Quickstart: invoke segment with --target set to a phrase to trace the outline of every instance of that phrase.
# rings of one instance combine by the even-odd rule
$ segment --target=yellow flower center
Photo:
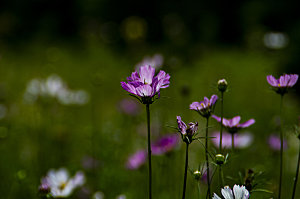
[[[60,184],[59,188],[60,190],[64,190],[67,184],[67,183],[64,182]]]

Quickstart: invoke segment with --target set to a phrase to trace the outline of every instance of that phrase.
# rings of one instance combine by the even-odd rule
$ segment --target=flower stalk
[[[187,177],[188,161],[188,153],[189,143],[186,142],[186,148],[185,163],[185,167],[184,176],[183,191],[182,199],[185,199],[186,185]]]
[[[278,199],[282,198],[281,197],[281,194],[282,180],[283,162],[283,138],[282,121],[282,110],[283,98],[283,94],[281,95],[280,106],[280,144],[281,142],[280,147],[280,165],[279,182]]]
[[[207,192],[210,199],[211,197],[210,182],[210,170],[209,166],[208,153],[208,131],[209,117],[207,117],[206,122],[206,129],[205,144],[205,153],[206,161],[207,173],[206,171],[207,175],[207,182],[208,188]]]
[[[222,153],[222,138],[223,124],[222,126],[223,122],[223,93],[225,92],[221,92],[221,115],[220,130],[220,140],[219,149],[219,153]]]
[[[152,197],[152,174],[151,157],[151,144],[150,127],[150,104],[146,104],[147,123],[147,127],[148,141],[148,163],[149,175],[148,180],[149,178],[148,186],[149,184],[149,199],[153,198]]]

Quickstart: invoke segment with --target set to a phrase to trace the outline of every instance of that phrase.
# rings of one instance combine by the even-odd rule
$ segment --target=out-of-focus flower
[[[296,83],[298,79],[298,75],[296,74],[285,74],[281,76],[279,77],[281,78],[277,79],[271,75],[268,75],[267,77],[267,81],[272,87],[275,92],[279,94],[283,95],[288,92],[288,88],[289,88],[293,87]]]
[[[145,150],[138,150],[137,152],[130,156],[129,157],[126,164],[126,168],[130,170],[134,170],[137,169],[145,163],[147,156],[147,154]]]
[[[51,75],[46,79],[32,79],[27,85],[27,87],[24,96],[24,100],[29,103],[34,103],[37,99],[42,98],[52,98],[57,99],[58,102],[65,105],[71,105],[73,104],[82,105],[87,103],[89,99],[89,96],[87,92],[83,90],[79,90],[75,91],[70,90],[59,76],[55,75]]]
[[[255,123],[255,120],[253,119],[251,119],[245,122],[240,124],[241,117],[240,116],[236,116],[231,119],[229,119],[223,118],[223,125],[227,130],[228,132],[232,134],[237,132],[241,129],[248,127]],[[221,123],[221,118],[215,115],[212,115],[213,118],[217,120],[217,122]]]
[[[164,57],[160,54],[155,54],[153,57],[147,56],[144,57],[142,61],[137,64],[136,65],[135,69],[138,70],[139,68],[139,67],[147,65],[151,65],[153,67],[157,69],[161,67],[163,63],[164,59]]]
[[[245,148],[249,146],[250,146],[253,141],[253,135],[250,133],[244,133],[240,134],[234,134],[234,141],[235,139],[234,146],[236,148]],[[230,133],[224,132],[223,131],[222,140],[222,147],[227,148],[231,148],[232,146],[232,136]],[[211,139],[213,143],[217,148],[219,147],[220,139],[220,133],[218,132],[213,132],[212,135],[213,138]]]
[[[183,141],[189,144],[193,141],[193,138],[196,133],[198,129],[198,122],[195,123],[191,122],[188,125],[188,126],[182,121],[180,116],[177,116],[177,119],[178,129],[182,137]]]
[[[226,186],[221,190],[222,196],[223,194],[224,199],[248,199],[250,195],[248,190],[245,187],[245,186],[234,185],[233,190],[233,191],[228,187],[230,186]],[[213,199],[221,199],[218,195],[214,193]]]
[[[160,89],[168,87],[170,82],[170,75],[161,70],[155,77],[155,69],[149,65],[147,66],[143,66],[139,68],[139,72],[133,72],[130,77],[126,78],[128,83],[124,82],[121,82],[121,84],[122,88],[138,98],[141,102],[145,104],[149,104],[153,103],[155,95],[159,96],[160,94]]]
[[[102,192],[98,191],[95,193],[94,192],[93,199],[104,199],[104,194]]]
[[[141,109],[140,108],[139,104],[135,101],[131,99],[124,99],[119,102],[118,107],[120,111],[120,112],[124,113],[128,115],[135,116],[139,114]]]
[[[287,36],[285,33],[277,32],[266,32],[263,38],[263,42],[266,47],[271,49],[278,50],[283,48],[287,46],[289,42],[288,34]]]
[[[118,196],[117,195],[116,199],[126,199],[126,195],[122,194]]]
[[[42,179],[42,185],[40,186],[49,186],[50,188],[50,192],[52,197],[57,198],[62,197],[66,197],[70,196],[74,189],[81,186],[85,183],[85,177],[83,173],[79,171],[80,172],[77,172],[73,178],[70,177],[68,172],[66,169],[62,168],[56,171],[54,170],[50,170],[47,175],[47,176]]]
[[[173,134],[169,134],[171,135],[166,135],[162,137],[151,145],[152,153],[154,155],[161,155],[169,152],[173,150],[177,145],[179,141],[178,136],[179,135]]]
[[[197,111],[198,113],[204,117],[209,117],[213,111],[215,104],[218,98],[217,95],[212,95],[210,100],[206,97],[204,97],[204,100],[199,102],[194,102],[191,104],[190,105],[190,109],[193,110]]]
[[[278,136],[274,134],[273,134],[269,136],[268,139],[268,144],[270,148],[276,151],[280,151],[281,145],[281,141],[279,137],[280,136]],[[283,140],[283,149],[287,149],[287,141],[285,140]]]

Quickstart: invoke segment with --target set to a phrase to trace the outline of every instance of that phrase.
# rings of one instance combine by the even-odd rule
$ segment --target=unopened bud
[[[221,154],[217,154],[215,157],[216,162],[219,166],[220,165],[224,164],[225,159],[224,155]]]
[[[199,180],[200,179],[202,175],[200,171],[198,170],[197,170],[193,172],[193,175],[196,180]]]
[[[226,80],[224,79],[222,79],[218,81],[218,90],[221,92],[225,92],[227,88],[228,85]]]

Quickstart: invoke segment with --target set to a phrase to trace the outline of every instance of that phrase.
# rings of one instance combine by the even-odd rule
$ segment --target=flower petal
[[[123,89],[135,95],[137,94],[136,89],[134,86],[125,82],[121,82],[121,85]]]
[[[210,100],[210,104],[211,106],[214,105],[218,98],[218,96],[216,95],[212,95]]]
[[[238,127],[243,128],[249,127],[250,126],[255,123],[255,120],[253,119],[251,119],[243,123],[238,125]]]
[[[229,127],[233,127],[238,125],[241,119],[241,117],[240,116],[237,116],[233,117],[233,118],[229,120]]]
[[[153,97],[154,93],[152,87],[150,85],[146,84],[147,85],[142,85],[136,88],[136,92],[138,96],[143,97]]]
[[[152,84],[152,81],[155,73],[155,69],[153,68],[149,65],[145,66],[140,67],[139,72],[140,77],[140,81],[145,84]]]
[[[217,122],[221,122],[221,117],[215,116],[217,115],[212,115],[212,119],[213,118],[217,120]],[[224,121],[224,118],[223,119]]]
[[[278,85],[279,81],[275,79],[272,75],[268,75],[267,78],[268,83],[272,86],[274,87],[278,87]]]
[[[212,199],[221,199],[215,192],[214,195]]]
[[[190,104],[190,109],[192,110],[196,110],[196,111],[200,110],[200,106],[201,106],[199,102],[192,102],[192,104]]]
[[[298,75],[296,74],[291,74],[290,76],[290,80],[288,84],[289,87],[291,87],[295,85],[298,79]]]
[[[221,190],[221,192],[224,198],[227,199],[234,199],[232,191],[229,187],[230,186],[225,186],[224,189]]]
[[[186,134],[186,130],[187,128],[186,124],[182,121],[180,116],[177,116],[177,119],[178,127],[182,135],[185,135]]]

